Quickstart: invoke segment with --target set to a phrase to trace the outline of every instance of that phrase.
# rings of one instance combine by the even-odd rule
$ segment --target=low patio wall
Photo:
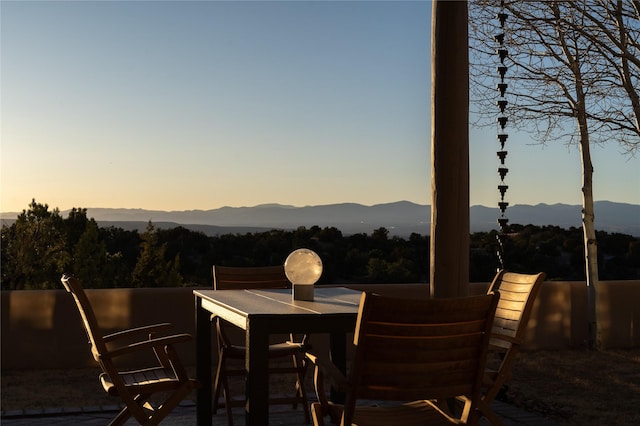
[[[40,291],[7,291],[1,293],[1,369],[59,369],[95,366],[79,317],[72,299],[63,289]],[[194,300],[191,288],[172,288],[167,289],[111,289],[87,290],[87,294],[93,304],[97,318],[106,333],[117,330],[159,322],[172,322],[176,331],[195,335],[194,317]],[[525,350],[558,350],[583,347],[587,338],[586,317],[586,290],[584,282],[562,282],[550,281],[544,283],[534,306],[528,329]],[[640,281],[604,281],[597,287],[599,332],[600,341],[605,348],[623,348],[640,347]],[[374,284],[368,285],[347,285],[355,289],[372,291],[393,296],[427,298],[429,293],[428,284]],[[195,344],[181,346],[179,350],[185,362],[191,365],[195,363]],[[314,351],[326,350],[327,336],[313,336]],[[470,290],[473,295],[486,291],[487,283],[473,283]],[[128,359],[126,363],[137,364],[140,360]]]

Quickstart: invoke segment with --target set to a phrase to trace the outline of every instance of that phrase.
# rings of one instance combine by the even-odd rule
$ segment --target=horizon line
[[[52,209],[58,209],[61,213],[69,211],[74,208],[78,209],[95,210],[99,209],[110,210],[128,210],[164,212],[170,213],[175,212],[181,212],[208,211],[224,209],[239,209],[272,207],[295,208],[307,208],[331,206],[346,205],[354,205],[366,207],[372,207],[396,204],[405,203],[423,207],[431,207],[431,204],[422,204],[406,200],[400,200],[396,201],[371,204],[366,204],[355,202],[339,202],[333,203],[298,206],[289,204],[271,203],[264,203],[251,206],[231,206],[227,205],[219,207],[206,209],[165,210],[137,207],[73,207],[65,209],[61,209],[57,206]],[[582,206],[582,204],[571,204],[559,202],[553,203],[538,202],[534,204],[517,204],[509,205],[508,209],[518,206],[528,206],[532,207],[541,206],[556,206],[560,205],[569,206]],[[597,200],[593,203],[606,203],[623,204],[635,206],[640,206],[640,204],[608,200]],[[480,207],[499,209],[497,202],[495,206],[490,206],[482,204],[477,204],[469,205],[469,208]],[[1,211],[0,215],[16,214],[20,214],[24,211],[28,210],[28,207],[19,211]]]

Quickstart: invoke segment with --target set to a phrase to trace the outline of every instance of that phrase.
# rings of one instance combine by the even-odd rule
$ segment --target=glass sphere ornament
[[[285,273],[287,277],[293,284],[293,300],[302,300],[313,301],[313,296],[314,284],[318,281],[322,273],[323,267],[320,257],[314,251],[304,248],[293,251],[284,262]]]

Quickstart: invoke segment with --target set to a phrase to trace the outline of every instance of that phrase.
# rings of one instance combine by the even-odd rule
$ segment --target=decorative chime
[[[500,144],[500,150],[496,152],[500,162],[500,164],[497,170],[500,177],[500,184],[497,186],[500,194],[500,201],[498,204],[501,214],[497,221],[500,227],[500,231],[497,236],[498,246],[498,250],[497,254],[501,270],[505,268],[503,243],[507,233],[508,220],[505,213],[509,203],[505,201],[505,197],[508,187],[505,183],[505,178],[509,170],[505,165],[507,154],[505,145],[509,135],[504,131],[508,121],[505,111],[509,101],[506,100],[506,93],[508,86],[505,82],[505,76],[508,69],[504,62],[508,56],[508,51],[505,46],[505,24],[508,16],[504,11],[505,9],[504,0],[500,0],[501,9],[497,16],[500,26],[500,32],[494,37],[498,45],[496,52],[501,64],[497,68],[500,81],[497,85],[497,89],[499,92],[499,99],[496,103],[499,109],[499,114],[497,121],[499,127],[497,138]]]

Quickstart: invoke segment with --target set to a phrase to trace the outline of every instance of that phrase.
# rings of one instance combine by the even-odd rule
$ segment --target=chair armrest
[[[149,334],[163,330],[168,329],[172,327],[172,323],[160,323],[151,325],[134,328],[113,333],[104,336],[103,338],[105,342],[110,342],[121,339],[126,338],[130,338],[142,334]]]
[[[187,342],[193,339],[191,335],[187,334],[177,334],[175,335],[167,336],[145,340],[140,342],[130,344],[108,351],[104,356],[111,358],[113,358],[127,354],[155,348],[162,347],[174,344]]]
[[[300,337],[293,333],[289,333],[289,342],[293,344],[297,344],[301,345],[304,349],[308,351],[312,348],[310,341],[311,335],[309,334],[304,334]]]
[[[346,377],[333,363],[323,358],[318,357],[312,353],[306,352],[305,355],[308,360],[315,366],[316,374],[323,379],[326,377],[333,386],[335,390],[346,392],[350,386]]]
[[[305,356],[306,360],[314,365],[314,386],[319,406],[314,409],[314,422],[317,417],[320,425],[324,423],[319,421],[325,416],[329,415],[333,424],[338,423],[342,414],[343,406],[329,401],[326,394],[324,384],[326,375],[329,382],[334,390],[341,392],[347,392],[350,386],[344,374],[331,362],[306,351]]]

